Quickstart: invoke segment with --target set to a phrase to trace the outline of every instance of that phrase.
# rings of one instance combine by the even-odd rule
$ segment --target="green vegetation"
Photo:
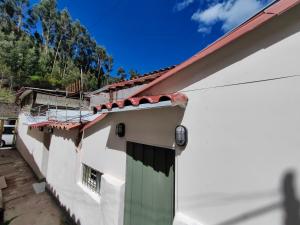
[[[63,88],[83,76],[85,88],[87,90],[93,90],[106,84],[126,78],[126,71],[121,67],[118,71],[118,77],[111,76],[114,61],[104,48],[96,43],[87,30],[78,20],[74,21],[69,13],[67,9],[58,10],[56,0],[41,0],[38,4],[31,6],[28,0],[0,0],[0,80],[6,80],[10,89],[16,89],[22,86],[31,86],[43,88]]]
[[[2,223],[0,225],[8,225],[12,223],[14,219],[15,220],[18,216],[16,216],[12,218],[6,221],[5,221]]]
[[[11,103],[13,103],[15,101],[15,97],[13,92],[12,91],[8,89],[0,88],[0,102]]]

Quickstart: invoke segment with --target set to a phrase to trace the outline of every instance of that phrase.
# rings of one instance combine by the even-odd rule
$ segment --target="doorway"
[[[131,142],[127,142],[127,154],[125,200],[124,225],[172,225],[174,214],[174,186],[175,164],[175,151],[170,149],[163,148],[141,144]]]

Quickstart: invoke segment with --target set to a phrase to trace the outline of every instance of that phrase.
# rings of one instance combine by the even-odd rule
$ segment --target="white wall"
[[[183,110],[177,106],[172,108],[163,108],[159,109],[113,113],[107,116],[104,120],[85,130],[82,145],[81,153],[83,162],[97,169],[101,172],[111,175],[121,180],[125,180],[126,168],[126,142],[129,141],[145,144],[168,148],[174,148],[174,130],[176,125],[180,124],[183,116]],[[125,123],[126,134],[124,138],[117,137],[115,133],[115,126],[121,122]]]
[[[131,141],[146,144],[170,148],[174,148],[174,141],[173,139],[175,126],[180,123],[183,116],[183,110],[178,107],[169,108],[118,113],[115,113],[108,116],[102,121],[90,128],[84,131],[80,148],[76,147],[75,143],[79,133],[78,129],[68,131],[55,129],[52,135],[46,162],[42,159],[44,142],[43,133],[35,129],[29,130],[26,125],[20,123],[19,130],[19,141],[25,142],[26,148],[20,148],[33,155],[34,162],[42,169],[47,164],[47,169],[44,175],[54,194],[70,214],[82,225],[92,225],[97,224],[102,225],[123,224],[124,195],[126,168],[126,142]],[[82,175],[81,172],[83,163],[99,171],[104,174],[101,184],[101,196],[96,195],[80,184]],[[126,123],[126,138],[118,138],[115,133],[115,125],[120,122]],[[20,121],[26,119],[21,116]]]
[[[263,225],[268,224],[283,225],[283,211],[277,208],[264,212],[262,208],[277,204],[283,197],[282,190],[283,178],[289,169],[295,170],[296,176],[300,171],[299,157],[300,140],[298,136],[300,126],[299,107],[297,103],[300,99],[300,77],[297,78],[230,87],[218,88],[199,93],[195,92],[188,94],[190,100],[182,123],[189,129],[189,142],[186,148],[177,159],[177,210],[204,224],[218,224],[241,216],[250,214],[249,218],[242,220],[241,224],[248,224]],[[294,186],[299,193],[300,178]],[[253,212],[258,210],[262,213],[251,216]]]
[[[48,166],[47,180],[52,190],[62,204],[73,217],[83,225],[87,225],[100,224],[101,218],[99,217],[100,213],[100,206],[99,199],[95,198],[89,192],[79,185],[81,176],[81,154],[76,152],[76,147],[74,142],[78,134],[78,130],[67,131],[55,130],[52,136]]]
[[[16,146],[21,154],[26,160],[30,165],[38,177],[41,178],[46,177],[47,172],[48,154],[49,153],[43,143],[44,133],[39,131],[38,129],[29,129],[28,126],[23,123],[27,121],[25,116],[22,112],[19,116],[19,118],[17,127],[17,131]]]
[[[176,160],[176,211],[203,225],[221,225],[242,224],[249,225],[285,225],[286,209],[280,202],[285,199],[284,188],[294,188],[300,200],[300,177],[296,177],[300,171],[300,142],[299,135],[300,126],[299,107],[300,97],[300,69],[299,65],[300,53],[300,5],[294,9],[275,19],[271,22],[203,60],[193,65],[174,76],[141,94],[158,94],[163,90],[167,92],[181,91],[187,95],[189,100],[182,123],[189,129],[189,142],[184,151],[177,150],[179,155]],[[294,171],[295,183],[284,181],[289,171]]]
[[[126,171],[126,141],[130,141],[174,149],[174,130],[177,124],[184,124],[189,132],[189,142],[185,149],[176,149],[176,213],[181,213],[179,218],[189,218],[194,224],[213,225],[231,225],[235,224],[256,225],[284,225],[285,213],[279,202],[284,199],[283,186],[292,186],[299,192],[300,178],[293,184],[283,180],[289,170],[294,170],[296,176],[300,171],[300,140],[298,136],[300,128],[299,106],[300,98],[300,69],[299,65],[300,51],[300,8],[297,7],[250,34],[172,77],[146,92],[146,94],[181,91],[190,97],[185,111],[177,107],[161,109],[136,111],[111,114],[102,121],[85,131],[81,149],[77,154],[74,142],[69,138],[77,136],[76,132],[56,131],[51,139],[47,178],[61,200],[80,221],[82,225],[103,224],[101,209],[101,197],[98,201],[79,185],[81,164],[84,163],[124,183]],[[124,122],[126,126],[126,138],[117,138],[113,131],[117,122]],[[33,157],[38,161],[39,157]]]

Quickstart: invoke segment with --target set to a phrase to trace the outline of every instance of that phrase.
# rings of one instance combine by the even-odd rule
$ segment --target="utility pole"
[[[82,101],[83,89],[83,75],[82,68],[81,66],[81,70],[80,73],[81,71],[80,80],[80,99],[79,103],[80,111],[80,121],[78,122],[82,123],[82,118],[81,120],[82,114],[81,109],[82,105]]]

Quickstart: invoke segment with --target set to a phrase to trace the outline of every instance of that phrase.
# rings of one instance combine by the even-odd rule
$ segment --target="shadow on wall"
[[[39,180],[44,180],[45,178],[45,177],[42,173],[35,161],[32,154],[30,152],[27,146],[19,135],[17,135],[16,144],[17,149],[25,160],[29,165],[38,179]]]
[[[175,129],[177,125],[181,124],[185,111],[186,110],[176,106],[177,107],[160,108],[154,109],[150,109],[138,111],[131,111],[121,114],[115,116],[111,121],[111,127],[107,141],[106,145],[108,148],[126,152],[126,142],[131,142],[165,148],[173,149],[175,145]],[[116,127],[118,123],[125,123],[125,138],[121,138],[116,135]]]
[[[271,204],[235,217],[226,221],[216,224],[219,225],[233,225],[240,224],[248,220],[254,219],[265,214],[277,209],[282,209],[284,213],[283,225],[300,225],[300,204],[299,199],[296,193],[297,189],[295,185],[295,171],[288,171],[284,176],[282,180],[281,192],[283,201]]]
[[[142,144],[152,145],[165,148],[174,148],[174,143],[175,129],[177,125],[181,124],[185,111],[186,110],[176,106],[176,107],[152,109],[114,113],[110,114],[102,120],[84,131],[84,139],[92,135],[98,135],[106,141],[105,145],[108,149],[112,149],[117,151],[126,152],[126,142],[130,141]],[[116,135],[115,130],[117,123],[125,123],[125,137],[120,138]],[[104,131],[97,134],[95,133],[102,130]],[[184,147],[179,150],[183,151]]]
[[[47,184],[47,190],[51,195],[54,199],[57,205],[61,206],[60,207],[63,211],[66,217],[64,222],[63,224],[74,225],[81,225],[81,224],[80,220],[76,218],[75,214],[72,214],[69,208],[62,204],[60,200],[59,195],[58,195],[53,187],[50,186],[52,185]]]
[[[138,161],[144,165],[146,167],[151,167],[154,171],[159,172],[165,174],[166,177],[169,177],[170,171],[175,169],[174,168],[175,158],[175,154],[174,150],[151,146],[129,142],[127,144],[127,155],[133,159],[134,161]]]
[[[52,134],[47,132],[39,131],[38,129],[34,129],[28,128],[27,131],[27,135],[28,135],[39,142],[41,144],[42,148],[43,149],[38,149],[41,151],[42,155],[42,160],[40,166],[41,166],[40,171],[41,169],[43,174],[44,173],[46,177],[48,166],[48,157],[52,136]]]
[[[296,193],[297,188],[295,186],[295,173],[291,171],[290,170],[285,176],[283,180],[282,191],[282,193],[284,197],[283,202],[283,206],[282,204],[285,214],[285,216],[284,225],[300,225],[300,211],[299,201],[298,197]]]

